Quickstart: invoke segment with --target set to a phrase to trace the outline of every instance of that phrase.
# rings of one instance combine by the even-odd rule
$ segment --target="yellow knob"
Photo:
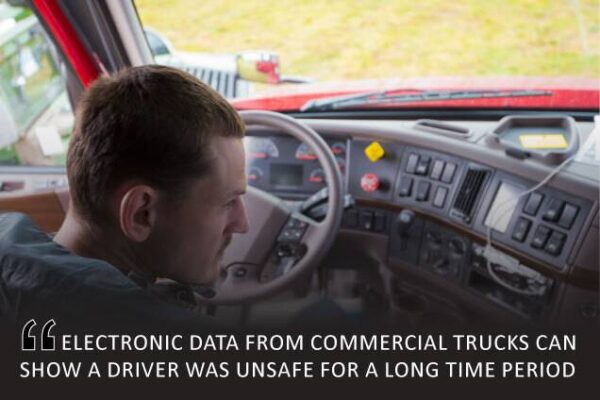
[[[366,156],[370,161],[374,163],[383,158],[385,154],[385,150],[384,149],[379,142],[375,141],[373,142],[372,142],[366,147],[364,151]]]

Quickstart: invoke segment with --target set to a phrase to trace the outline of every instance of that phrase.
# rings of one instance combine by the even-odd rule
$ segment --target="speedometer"
[[[279,158],[279,151],[273,140],[269,138],[255,137],[248,136],[244,138],[244,143],[248,158],[252,159],[256,159]]]

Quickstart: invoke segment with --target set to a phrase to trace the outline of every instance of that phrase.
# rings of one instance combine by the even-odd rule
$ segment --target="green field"
[[[283,74],[307,75],[322,80],[427,76],[577,76],[594,78],[600,76],[600,2],[596,0],[425,0],[421,1],[349,0],[271,0],[249,1],[230,0],[208,1],[182,0],[137,0],[136,4],[143,23],[159,30],[180,50],[210,52],[235,52],[240,50],[263,49],[274,50],[280,54]]]

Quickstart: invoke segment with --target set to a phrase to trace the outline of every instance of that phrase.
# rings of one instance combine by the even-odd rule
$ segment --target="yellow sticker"
[[[374,141],[367,146],[364,151],[366,156],[371,162],[375,162],[382,158],[385,154],[385,150],[383,148],[379,143],[379,142]]]
[[[528,149],[560,149],[567,148],[568,144],[563,134],[526,134],[524,135],[520,135],[519,138],[522,147]]]

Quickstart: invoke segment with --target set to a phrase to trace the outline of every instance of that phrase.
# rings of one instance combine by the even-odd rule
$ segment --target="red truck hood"
[[[385,105],[377,108],[485,108],[507,109],[511,108],[587,110],[598,110],[600,106],[600,79],[568,78],[453,78],[421,78],[318,83],[298,85],[286,85],[270,88],[256,97],[238,99],[231,101],[238,110],[257,109],[279,111],[298,111],[308,100],[370,91],[389,90],[397,91],[424,90],[527,90],[531,89],[552,91],[552,96],[540,96],[454,100],[450,101],[442,100]]]

